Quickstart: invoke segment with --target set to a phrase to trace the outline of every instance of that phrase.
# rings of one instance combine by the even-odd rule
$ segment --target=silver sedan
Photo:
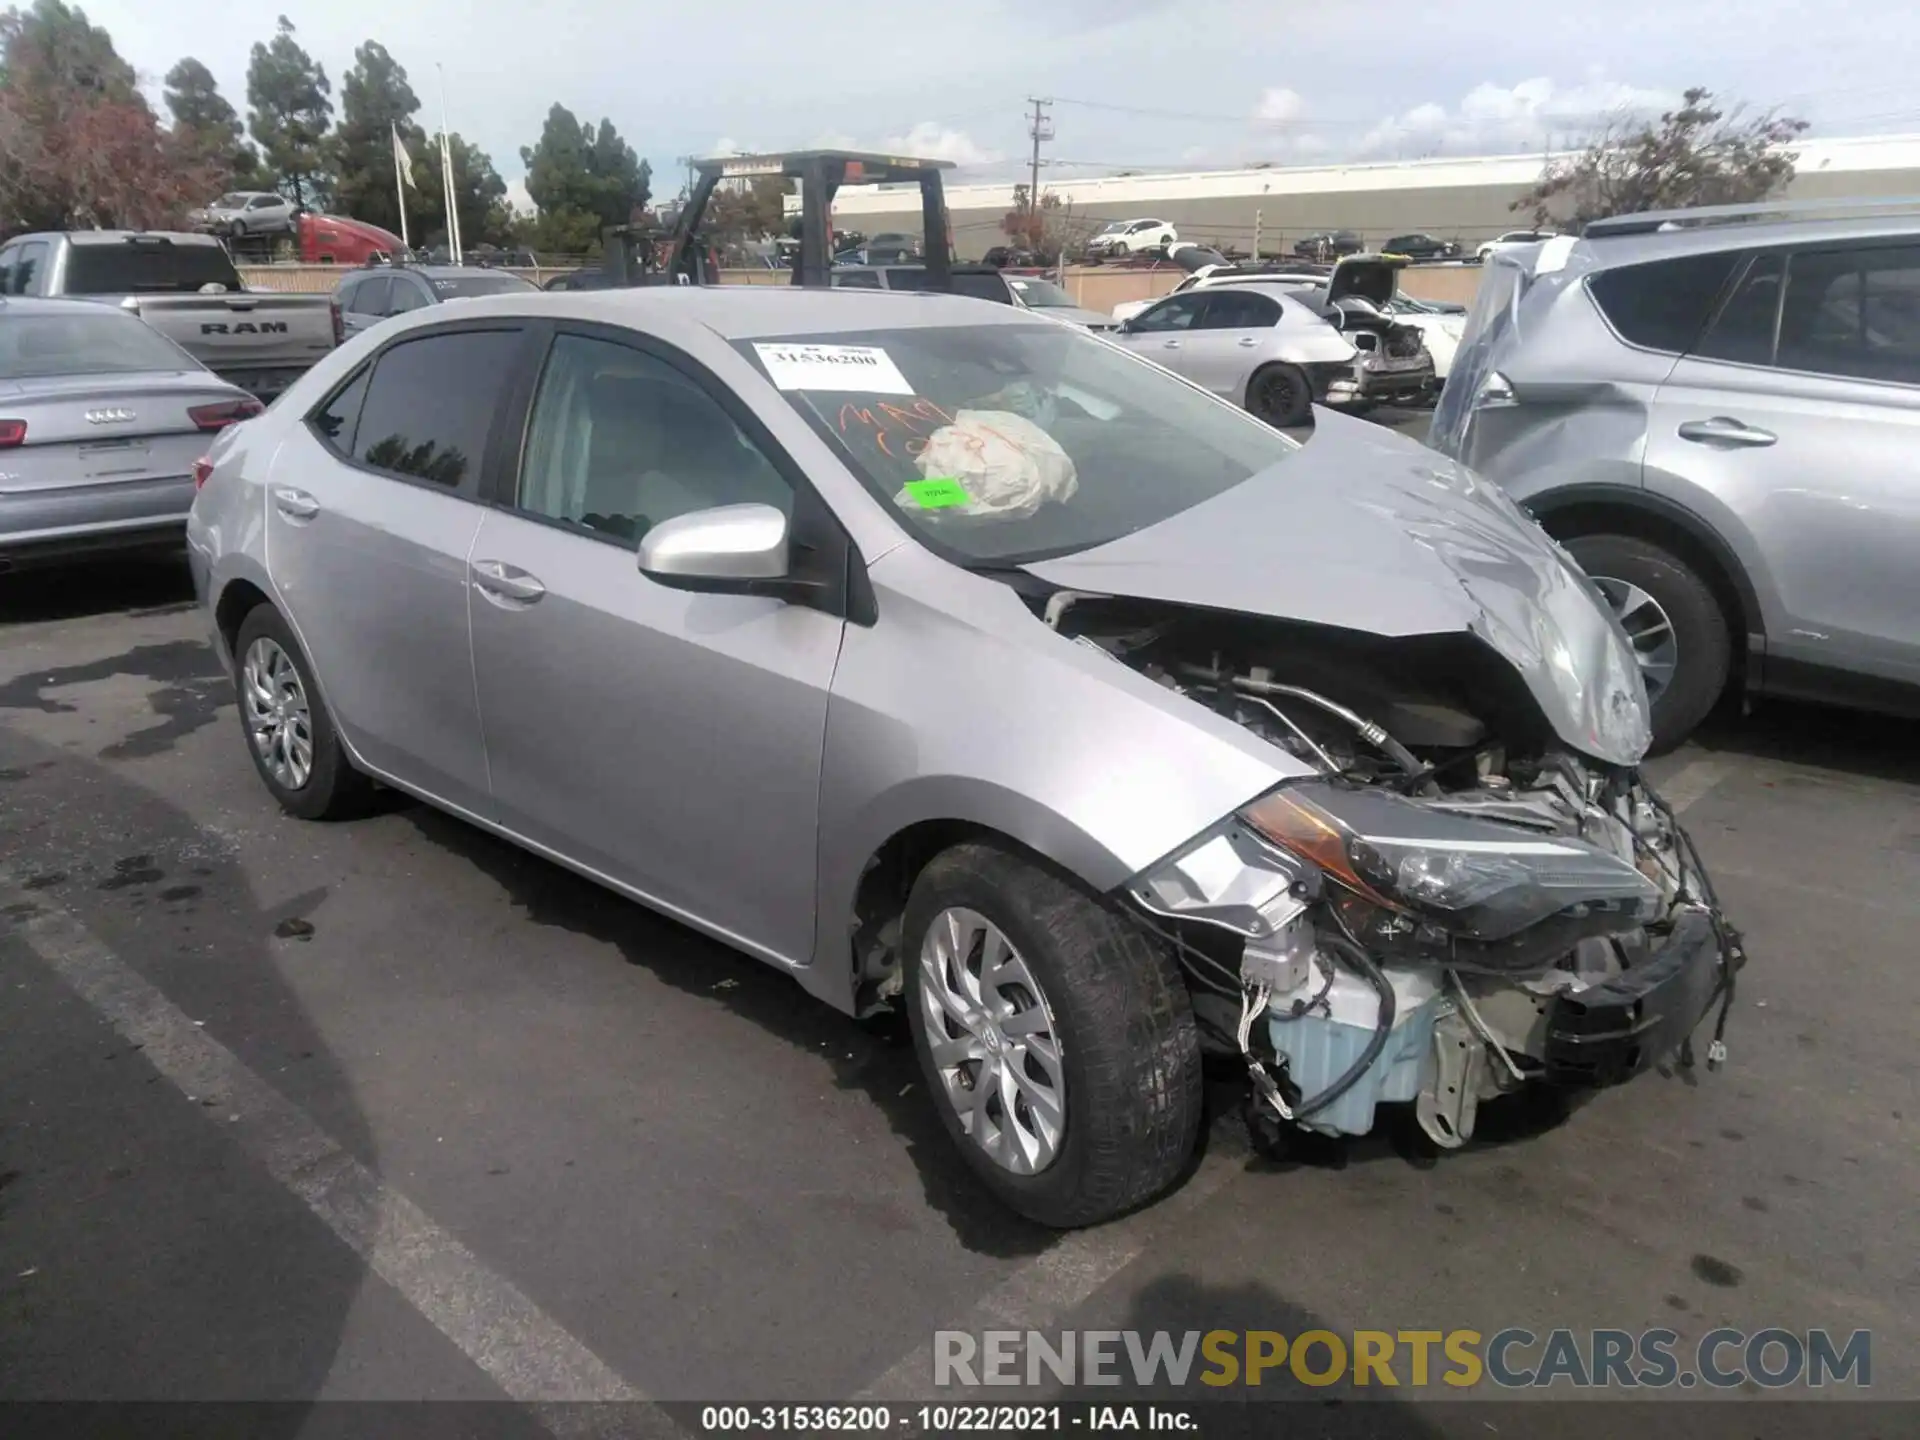
[[[398,316],[328,355],[263,417],[219,441],[189,525],[189,554],[217,643],[236,671],[246,753],[278,804],[305,818],[347,815],[382,780],[761,958],[849,1014],[903,1008],[941,1122],[992,1194],[1049,1225],[1092,1224],[1154,1197],[1188,1165],[1202,1123],[1202,1050],[1230,1056],[1250,1078],[1250,1119],[1264,1139],[1366,1133],[1383,1102],[1409,1102],[1435,1144],[1462,1144],[1482,1099],[1525,1086],[1589,1087],[1624,1080],[1676,1052],[1729,981],[1739,953],[1683,832],[1637,774],[1647,710],[1629,645],[1590,584],[1501,494],[1417,444],[1336,415],[1305,445],[1091,333],[1007,306],[956,297],[741,286],[502,296]]]
[[[1326,399],[1334,385],[1352,378],[1357,352],[1354,343],[1278,284],[1248,283],[1199,287],[1171,295],[1124,322],[1116,338],[1129,349],[1172,370],[1276,426],[1304,424],[1315,401]]]
[[[261,402],[221,380],[169,340],[130,315],[87,302],[0,297],[0,571],[62,559],[79,552],[179,546],[194,493],[194,468],[219,430],[261,413]]]

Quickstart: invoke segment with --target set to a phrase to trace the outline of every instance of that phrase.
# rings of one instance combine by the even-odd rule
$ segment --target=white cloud
[[[1284,124],[1299,120],[1306,110],[1305,100],[1296,92],[1283,86],[1263,90],[1255,109],[1253,119],[1261,124]]]
[[[931,121],[922,121],[911,128],[905,135],[892,137],[883,142],[883,149],[921,158],[950,160],[958,167],[973,167],[992,164],[1004,158],[1002,154],[979,145],[966,131],[947,127]]]
[[[1367,129],[1351,148],[1359,156],[1491,153],[1553,146],[1563,148],[1577,147],[1612,120],[1642,118],[1678,103],[1678,95],[1594,76],[1579,84],[1564,88],[1548,77],[1530,78],[1508,87],[1485,81],[1472,88],[1453,109],[1428,101],[1397,115],[1388,116]]]
[[[536,209],[523,180],[517,179],[507,182],[504,199],[510,208],[517,214],[534,214]]]

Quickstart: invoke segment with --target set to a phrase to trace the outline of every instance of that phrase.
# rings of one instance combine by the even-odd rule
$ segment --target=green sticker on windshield
[[[936,477],[904,482],[903,491],[919,508],[930,509],[948,508],[970,504],[972,498],[958,479],[946,477]]]

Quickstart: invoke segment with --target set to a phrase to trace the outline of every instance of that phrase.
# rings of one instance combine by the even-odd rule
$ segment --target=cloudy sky
[[[1575,141],[1609,113],[1660,105],[1692,83],[1808,118],[1820,134],[1920,131],[1910,60],[1920,52],[1920,7],[1884,0],[1560,0],[1525,5],[1515,0],[1371,0],[1313,9],[1244,0],[982,0],[937,5],[920,0],[848,8],[714,0],[682,7],[609,0],[410,0],[331,0],[325,5],[285,0],[299,37],[337,86],[358,42],[379,39],[408,70],[430,127],[437,119],[436,63],[444,67],[451,125],[486,150],[519,196],[520,147],[535,140],[554,100],[595,121],[605,115],[655,167],[657,194],[677,188],[676,157],[724,149],[858,143],[952,158],[977,179],[1009,175],[1025,163],[1025,97],[1054,97],[1050,178],[1135,169],[1526,150]],[[270,37],[272,6],[243,13],[215,0],[81,0],[158,97],[160,75],[185,53],[205,61],[243,114],[248,48]]]

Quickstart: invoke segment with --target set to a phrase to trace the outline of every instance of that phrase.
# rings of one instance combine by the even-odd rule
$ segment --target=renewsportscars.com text
[[[1310,1330],[1290,1336],[1279,1331],[937,1331],[932,1349],[935,1386],[1133,1385],[1139,1388],[1203,1386],[1217,1389],[1260,1385],[1543,1388],[1726,1389],[1749,1383],[1768,1389],[1871,1386],[1871,1333],[1766,1328],[1750,1332],[1721,1327],[1688,1342],[1671,1329],[1553,1329],[1541,1333],[1515,1326],[1487,1334],[1473,1330]]]

